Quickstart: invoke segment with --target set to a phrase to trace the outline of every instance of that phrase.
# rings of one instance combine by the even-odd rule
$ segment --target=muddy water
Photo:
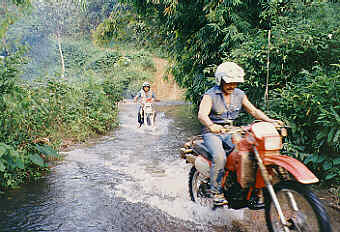
[[[0,196],[0,231],[89,231],[93,232],[98,231],[138,231],[157,232],[176,231],[180,232],[193,231],[266,231],[260,213],[250,213],[246,210],[229,210],[221,209],[214,211],[198,206],[190,201],[187,188],[189,167],[183,160],[179,159],[178,150],[188,136],[199,133],[198,123],[191,116],[189,106],[170,103],[164,103],[158,106],[159,113],[157,117],[155,130],[148,130],[141,128],[136,129],[136,106],[132,104],[122,104],[120,116],[121,126],[110,135],[85,146],[78,146],[65,153],[65,160],[61,162],[41,181],[24,186],[19,189]]]

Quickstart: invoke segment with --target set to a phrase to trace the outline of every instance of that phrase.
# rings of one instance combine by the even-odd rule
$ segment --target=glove
[[[208,128],[210,131],[210,132],[218,134],[219,133],[221,133],[224,128],[223,126],[216,124],[212,124],[208,126]]]

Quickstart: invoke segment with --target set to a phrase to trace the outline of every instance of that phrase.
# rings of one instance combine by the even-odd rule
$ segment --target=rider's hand
[[[280,120],[276,120],[272,119],[270,122],[274,124],[275,124],[275,126],[283,127],[284,126],[284,122],[283,122]]]
[[[223,131],[224,127],[220,125],[216,124],[212,124],[208,126],[208,130],[209,128],[210,132],[215,133],[221,133]]]

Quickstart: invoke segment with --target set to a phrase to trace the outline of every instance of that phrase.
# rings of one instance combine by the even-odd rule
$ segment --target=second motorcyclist
[[[142,88],[137,94],[134,99],[135,102],[139,101],[138,114],[137,118],[138,120],[138,127],[140,127],[143,125],[144,121],[144,117],[143,106],[146,101],[151,101],[151,102],[155,100],[155,96],[153,92],[151,90],[151,86],[149,82],[144,82],[142,86]]]
[[[217,206],[228,204],[228,203],[223,194],[221,186],[221,182],[224,175],[224,169],[226,162],[226,153],[228,154],[233,150],[234,146],[232,143],[230,134],[222,134],[221,132],[230,120],[235,120],[239,115],[242,108],[244,109],[255,118],[267,122],[282,124],[282,122],[277,120],[272,119],[267,116],[260,110],[255,107],[248,99],[245,93],[237,87],[239,82],[240,83],[244,82],[244,71],[238,64],[231,62],[226,62],[219,65],[215,73],[216,83],[217,85],[208,90],[204,95],[199,106],[198,118],[203,126],[202,132],[204,141],[204,143],[212,156],[212,164],[210,172],[210,176],[211,192],[213,196],[214,205]]]

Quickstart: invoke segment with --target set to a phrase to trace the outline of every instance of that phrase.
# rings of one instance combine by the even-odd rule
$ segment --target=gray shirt
[[[240,112],[242,109],[242,102],[245,95],[245,93],[241,90],[237,88],[235,88],[231,95],[231,101],[229,106],[228,107],[223,97],[223,93],[220,87],[221,86],[215,86],[207,91],[205,94],[210,96],[212,100],[212,106],[211,111],[209,115],[210,120],[214,123],[222,125],[228,124],[228,120],[235,120],[238,116]],[[209,131],[207,127],[203,126],[203,133],[207,133]]]
[[[153,99],[155,98],[155,94],[150,90],[151,91],[145,92],[143,89],[141,90],[137,93],[137,97],[139,98],[143,97],[144,94],[146,98],[153,98]]]

